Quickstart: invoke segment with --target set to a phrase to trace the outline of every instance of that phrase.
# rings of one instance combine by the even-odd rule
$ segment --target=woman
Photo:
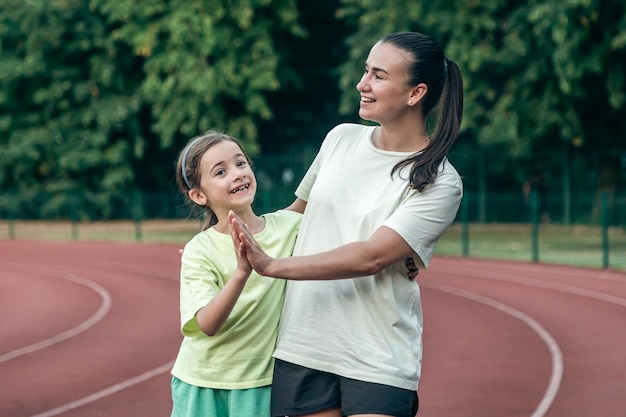
[[[405,258],[412,256],[420,269],[427,267],[437,240],[455,218],[462,196],[462,183],[459,175],[447,159],[447,155],[458,135],[462,114],[462,79],[458,66],[447,57],[436,42],[421,33],[404,32],[387,35],[373,46],[365,64],[365,72],[356,87],[361,96],[359,116],[378,125],[340,124],[328,133],[317,156],[296,191],[297,198],[290,208],[304,213],[293,256],[277,259],[267,256],[235,213],[230,214],[236,247],[259,274],[290,280],[279,325],[272,395],[272,415],[336,417],[358,415],[413,417],[418,409],[417,389],[421,370],[423,321],[419,286],[406,278]],[[433,134],[427,132],[426,119],[438,107],[439,116]]]

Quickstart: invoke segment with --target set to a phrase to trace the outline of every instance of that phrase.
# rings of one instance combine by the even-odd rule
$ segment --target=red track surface
[[[626,417],[626,274],[542,265],[447,258],[438,258],[419,277],[423,295],[425,322],[425,350],[418,417]],[[0,240],[0,417],[89,417],[93,416],[136,417],[167,417],[170,413],[169,371],[181,338],[178,329],[178,279],[179,257],[176,245],[81,243],[54,243]]]

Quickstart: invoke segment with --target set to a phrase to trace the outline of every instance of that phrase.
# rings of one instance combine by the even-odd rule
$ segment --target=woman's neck
[[[410,128],[396,127],[388,128],[381,125],[376,128],[372,137],[372,141],[375,147],[380,149],[392,151],[405,152],[418,152],[424,149],[431,142],[423,127],[421,129],[414,126]]]

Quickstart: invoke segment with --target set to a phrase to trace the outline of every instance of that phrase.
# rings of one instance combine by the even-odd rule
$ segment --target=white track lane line
[[[530,417],[543,417],[547,412],[554,400],[560,386],[563,374],[563,359],[561,351],[558,344],[548,331],[544,328],[535,320],[529,316],[509,306],[491,298],[465,290],[459,289],[449,285],[439,283],[427,282],[420,282],[420,286],[424,288],[428,288],[465,298],[487,305],[503,312],[521,321],[531,328],[544,342],[547,346],[551,354],[552,368],[550,380],[546,390],[542,399],[533,413]]]
[[[47,269],[27,266],[27,268],[40,274],[51,277],[63,279],[82,285],[91,289],[100,295],[102,301],[97,311],[90,317],[76,326],[52,337],[30,345],[19,348],[1,355],[0,356],[0,363],[43,349],[75,336],[88,329],[93,326],[106,316],[111,306],[111,295],[105,288],[94,282],[83,277],[68,273],[53,273]],[[9,263],[22,269],[27,265]]]
[[[626,281],[626,271],[597,269],[588,269],[571,265],[538,262],[534,263],[524,261],[497,259],[491,260],[483,258],[475,258],[470,257],[462,259],[471,262],[471,267],[487,267],[491,269],[513,271],[520,272],[526,275],[539,270],[543,273],[595,281],[599,280],[612,281],[624,284]],[[455,258],[442,259],[445,263],[442,267],[446,267],[454,263]]]
[[[53,345],[74,336],[91,327],[104,317],[111,307],[111,297],[107,290],[94,282],[82,277],[68,273],[62,273],[52,274],[46,269],[27,266],[32,270],[36,270],[47,276],[64,279],[83,285],[96,291],[101,297],[103,301],[97,312],[91,317],[77,326],[65,332],[59,334],[53,337],[31,345],[20,348],[2,355],[0,355],[0,363],[7,361],[16,357],[30,353]],[[85,405],[113,394],[132,386],[143,382],[163,373],[170,371],[173,365],[172,361],[139,375],[89,395],[83,398],[34,415],[31,417],[51,417]],[[24,267],[24,264],[12,264],[15,266]]]
[[[170,370],[174,362],[172,361],[168,363],[137,376],[126,380],[77,400],[60,406],[37,414],[30,417],[52,417],[82,406],[95,401],[116,393],[134,385],[141,383],[154,377]]]
[[[517,276],[513,274],[504,277],[502,272],[481,271],[480,273],[469,273],[465,271],[461,272],[453,269],[440,269],[438,273],[457,276],[460,274],[465,278],[484,279],[509,282],[527,286],[547,289],[598,300],[604,302],[614,304],[619,306],[626,307],[626,299],[601,292],[581,288],[570,285],[521,276]]]

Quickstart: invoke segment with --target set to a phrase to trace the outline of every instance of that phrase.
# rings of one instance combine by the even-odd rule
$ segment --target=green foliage
[[[154,119],[151,130],[158,135],[163,147],[168,148],[181,137],[188,138],[210,128],[226,131],[242,139],[251,153],[256,154],[257,120],[269,120],[273,116],[264,96],[265,92],[276,90],[280,87],[277,76],[279,58],[274,49],[273,38],[275,30],[284,30],[296,34],[302,33],[296,22],[295,1],[270,2],[266,0],[228,1],[191,0],[182,2],[154,1],[146,8],[145,4],[107,0],[92,0],[91,8],[107,15],[108,22],[115,27],[111,34],[111,38],[130,46],[134,54],[143,58],[144,77],[139,87],[139,93],[146,104],[150,106]]]
[[[240,138],[253,157],[264,147],[266,163],[262,175],[279,177],[284,167],[277,155],[290,153],[308,162],[328,129],[338,122],[357,119],[358,94],[356,88],[369,48],[386,33],[407,30],[423,31],[438,40],[464,73],[465,109],[461,139],[452,152],[469,188],[492,187],[518,188],[530,172],[541,170],[561,179],[559,170],[571,153],[570,171],[580,187],[616,189],[626,174],[619,162],[626,148],[626,7],[621,0],[437,0],[418,2],[406,0],[306,0],[145,0],[5,0],[0,3],[0,192],[11,192],[11,198],[0,200],[0,216],[4,206],[51,215],[81,217],[94,210],[115,217],[117,205],[130,190],[160,191],[173,189],[173,168],[178,152],[189,138],[209,129],[223,130]],[[308,163],[302,162],[292,170],[299,176]]]
[[[127,93],[134,88],[131,82],[116,70],[118,64],[112,55],[116,48],[105,36],[108,30],[101,16],[90,13],[85,4],[77,1],[26,2],[6,1],[0,7],[0,34],[2,41],[2,58],[0,62],[0,84],[4,93],[0,98],[2,121],[0,125],[0,162],[2,166],[0,189],[17,191],[24,196],[39,192],[58,191],[68,193],[85,189],[111,191],[130,182],[133,174],[128,164],[129,156],[128,148],[136,133],[129,126],[129,121],[138,110],[139,102],[136,96]],[[62,204],[51,199],[40,202],[42,212]]]
[[[78,196],[90,204],[103,202],[89,199],[92,191],[112,198],[120,192],[137,186],[162,188],[173,176],[170,170],[178,150],[189,138],[209,129],[222,130],[241,138],[251,155],[258,152],[256,122],[273,118],[264,94],[279,89],[280,58],[272,41],[278,32],[301,37],[304,31],[298,26],[295,0],[169,1],[132,2],[115,0],[5,0],[0,6],[0,190],[18,191],[21,196],[53,191]],[[56,209],[70,202],[49,200],[39,203]],[[154,164],[166,160],[167,166]]]
[[[259,137],[263,152],[262,158],[257,158],[257,168],[262,164],[269,167],[274,166],[274,172],[267,173],[280,183],[280,172],[287,161],[284,157],[288,154],[300,155],[301,162],[291,166],[297,180],[303,175],[327,132],[339,122],[358,120],[358,115],[347,118],[338,111],[340,92],[338,80],[337,66],[348,58],[348,49],[342,41],[348,30],[343,21],[338,21],[335,17],[335,12],[340,0],[318,0],[314,1],[299,1],[298,6],[299,23],[308,30],[306,36],[299,38],[280,36],[273,38],[283,60],[279,74],[280,90],[268,95],[268,103],[275,115],[275,120],[259,123]],[[293,196],[293,186],[286,190],[290,200]],[[275,163],[271,160],[277,157],[282,158],[283,162]]]

